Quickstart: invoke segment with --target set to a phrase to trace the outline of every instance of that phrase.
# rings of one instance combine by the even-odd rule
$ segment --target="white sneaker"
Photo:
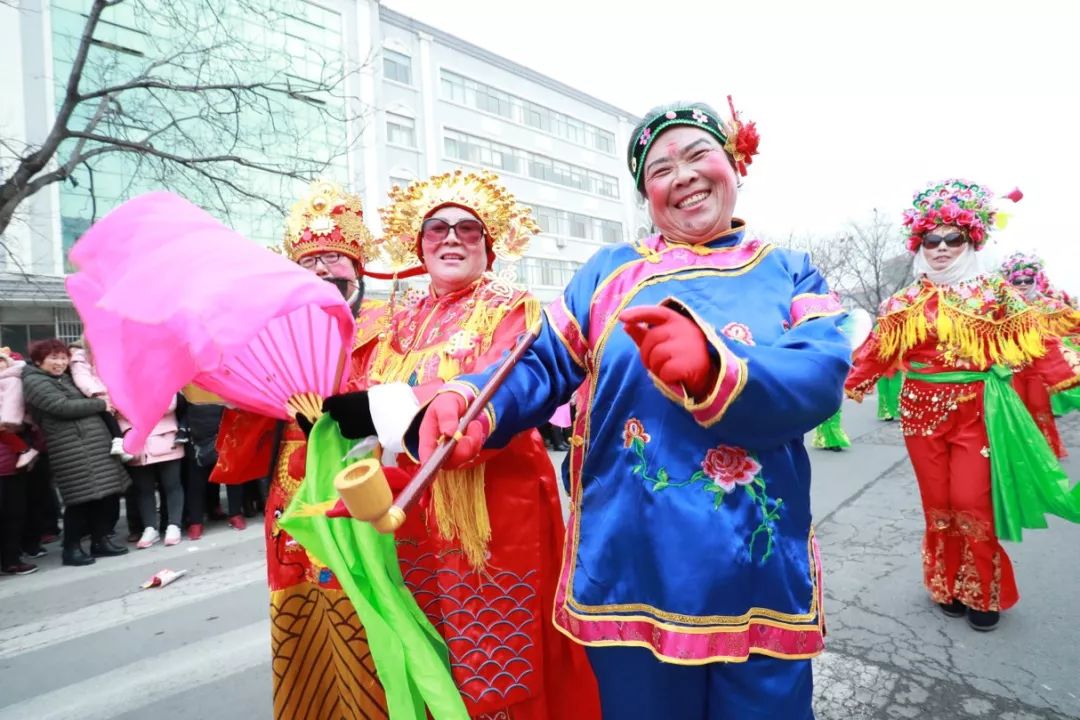
[[[142,549],[149,548],[160,540],[160,534],[156,528],[150,527],[146,527],[140,539],[137,543],[137,548]],[[171,528],[176,526],[170,526]]]
[[[166,529],[164,544],[168,546],[179,544],[181,541],[181,531],[179,527],[175,525],[168,525]]]
[[[39,451],[33,448],[29,448],[18,456],[16,464],[16,469],[31,468],[39,455]]]
[[[111,442],[110,454],[114,456],[119,456],[122,462],[126,463],[135,458],[134,456],[126,452],[123,447],[123,438],[113,438]]]

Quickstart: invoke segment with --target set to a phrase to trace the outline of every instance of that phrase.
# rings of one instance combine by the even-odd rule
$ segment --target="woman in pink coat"
[[[9,348],[0,348],[0,572],[5,574],[24,575],[37,571],[37,565],[23,561],[21,544],[27,507],[27,476],[23,471],[39,454],[19,432],[24,423],[25,415],[21,376],[25,362],[13,358]]]
[[[181,476],[181,465],[185,449],[176,442],[178,423],[176,415],[176,399],[174,398],[166,415],[155,425],[142,450],[128,464],[135,486],[137,501],[136,508],[128,508],[129,530],[135,532],[140,520],[144,530],[136,546],[141,549],[148,548],[160,540],[161,536],[155,521],[158,516],[155,500],[155,492],[159,487],[167,521],[164,542],[166,546],[179,544],[181,537],[180,525],[184,501]],[[120,417],[120,428],[125,432],[131,428],[125,417]]]

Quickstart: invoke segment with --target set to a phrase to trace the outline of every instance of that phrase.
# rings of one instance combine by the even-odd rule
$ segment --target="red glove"
[[[438,393],[429,405],[423,417],[419,431],[419,459],[421,466],[430,458],[440,444],[455,435],[459,423],[466,410],[466,400],[454,392]],[[457,442],[443,466],[444,469],[456,469],[476,458],[482,449],[488,435],[479,420],[473,420],[467,427],[463,435]]]
[[[662,306],[642,306],[624,310],[619,316],[627,333],[639,348],[643,363],[649,371],[667,385],[672,386],[682,385],[693,398],[700,400],[707,396],[717,380],[717,370],[710,355],[708,342],[700,328],[689,318],[672,309]]]

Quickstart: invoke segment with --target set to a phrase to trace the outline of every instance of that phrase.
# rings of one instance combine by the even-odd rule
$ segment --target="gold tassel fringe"
[[[1080,325],[1080,312],[1069,307],[1065,307],[1053,312],[1045,313],[1043,317],[1044,322],[1047,332],[1059,336],[1066,336],[1075,332]]]
[[[445,539],[458,541],[471,567],[478,571],[484,568],[491,529],[484,488],[484,469],[482,465],[474,468],[440,472],[432,487],[432,509],[439,534]],[[438,356],[438,377],[443,380],[449,380],[462,373],[461,360],[446,353],[446,340],[428,347],[399,354],[393,348],[388,339],[378,344],[371,371],[371,379],[376,382],[407,382],[417,368],[429,366],[433,356]],[[482,285],[478,288],[475,305],[468,318],[461,325],[459,329],[478,339],[479,346],[472,350],[471,357],[479,357],[488,351],[498,326],[518,305],[510,299],[493,301],[482,296],[486,288]],[[541,306],[533,297],[523,298],[526,327],[531,327],[540,320]],[[431,378],[424,377],[417,380],[424,382]]]
[[[487,547],[491,537],[491,527],[486,501],[483,464],[471,468],[440,472],[432,487],[432,506],[439,534],[445,539],[458,541],[471,567],[480,572],[486,563]]]
[[[981,369],[997,364],[1019,366],[1044,355],[1044,326],[1037,310],[1032,308],[1000,320],[976,316],[951,305],[939,298],[934,329],[939,343],[946,348],[955,348],[960,358],[967,359]],[[908,307],[880,318],[878,322],[879,356],[884,362],[900,356],[926,341],[930,328],[925,302],[936,293],[931,291],[924,294]]]

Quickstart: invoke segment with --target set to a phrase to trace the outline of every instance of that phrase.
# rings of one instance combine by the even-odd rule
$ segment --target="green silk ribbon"
[[[380,534],[369,524],[349,518],[327,518],[325,513],[339,498],[333,483],[336,474],[354,460],[342,460],[355,442],[342,437],[334,420],[325,415],[313,427],[309,437],[305,478],[279,523],[306,551],[333,572],[363,623],[380,682],[385,690],[390,717],[417,720],[426,720],[425,704],[435,720],[468,720],[468,714],[451,674],[447,645],[415,601],[401,574],[393,535]]]

